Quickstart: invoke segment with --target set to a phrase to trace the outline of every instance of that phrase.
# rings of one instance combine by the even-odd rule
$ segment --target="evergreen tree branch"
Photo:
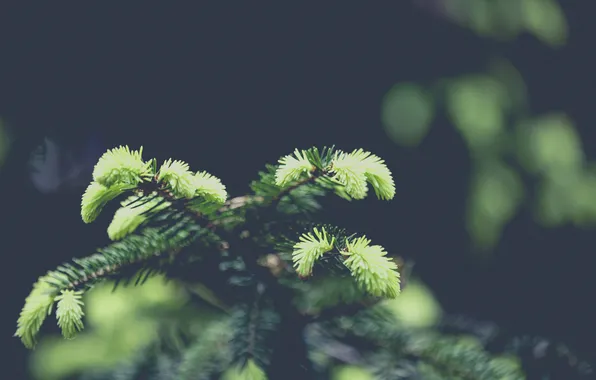
[[[73,259],[74,264],[65,264],[54,271],[49,272],[46,281],[60,290],[65,289],[75,289],[83,287],[90,287],[95,283],[103,278],[117,273],[125,267],[135,265],[150,260],[160,259],[169,255],[170,259],[184,247],[190,245],[198,236],[201,229],[192,224],[186,224],[182,230],[177,226],[169,229],[178,229],[173,236],[164,235],[158,228],[146,228],[139,234],[127,236],[122,240],[102,249],[96,254],[80,259]]]
[[[57,319],[65,338],[72,338],[83,326],[84,307],[81,296],[84,291],[107,277],[141,284],[154,273],[165,272],[169,278],[183,283],[187,289],[220,308],[227,317],[206,327],[193,345],[183,348],[182,360],[168,360],[163,373],[183,379],[241,378],[272,379],[294,378],[309,379],[329,372],[326,367],[339,361],[370,367],[378,379],[393,379],[417,376],[439,379],[520,379],[517,369],[497,363],[482,347],[463,344],[455,338],[404,328],[378,302],[398,296],[404,281],[403,267],[387,256],[386,250],[363,236],[351,234],[335,226],[321,225],[311,218],[321,207],[317,198],[331,192],[348,200],[364,199],[371,187],[380,200],[392,199],[396,192],[392,176],[382,159],[361,149],[345,152],[333,148],[297,150],[279,160],[277,165],[268,165],[251,184],[252,194],[228,199],[225,187],[219,179],[204,171],[192,172],[186,162],[168,159],[158,169],[156,160],[143,161],[141,149],[132,152],[128,147],[119,147],[105,153],[94,168],[93,179],[82,198],[81,216],[86,223],[95,219],[107,203],[129,192],[108,228],[108,235],[114,242],[88,257],[74,259],[41,277],[28,298],[17,323],[17,334],[27,347],[33,347],[42,323],[57,301]],[[312,356],[314,343],[325,346],[330,359],[326,364]],[[149,376],[149,372],[135,370],[130,376]],[[150,359],[159,365],[161,354]],[[313,327],[319,328],[319,334],[309,334]],[[347,350],[353,344],[362,352]]]

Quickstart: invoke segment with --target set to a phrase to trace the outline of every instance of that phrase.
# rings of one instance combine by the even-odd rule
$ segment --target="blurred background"
[[[96,331],[73,342],[55,342],[56,326],[43,326],[46,339],[32,355],[13,337],[19,311],[36,277],[71,257],[87,255],[108,241],[105,229],[111,217],[106,212],[91,226],[80,221],[80,197],[90,179],[93,165],[104,150],[119,145],[144,146],[145,157],[182,159],[221,178],[232,196],[244,194],[260,168],[297,148],[330,145],[346,150],[362,147],[386,159],[397,184],[397,198],[388,204],[367,200],[350,204],[338,198],[327,201],[329,215],[347,227],[364,233],[393,253],[414,262],[412,290],[402,300],[401,313],[413,323],[434,323],[440,314],[490,322],[510,336],[543,336],[573,349],[579,357],[595,357],[594,309],[596,225],[596,140],[592,102],[595,80],[593,59],[589,51],[595,32],[587,0],[404,0],[391,2],[350,2],[286,3],[273,5],[206,3],[193,5],[101,4],[14,6],[4,4],[0,13],[0,201],[3,284],[2,343],[3,379],[62,379],[87,365],[110,365],[107,351],[119,357],[127,353],[100,345],[110,336],[126,340],[119,347],[132,347],[144,339],[123,337],[121,331],[143,331],[131,335],[146,338],[153,325],[139,322],[129,298],[146,307],[164,302],[177,311],[176,289],[157,284],[144,290],[125,290],[113,299],[98,291],[88,310],[88,322]],[[117,331],[109,322],[131,322]]]

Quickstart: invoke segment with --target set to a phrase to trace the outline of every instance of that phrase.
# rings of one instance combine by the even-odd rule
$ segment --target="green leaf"
[[[481,249],[491,249],[497,243],[504,225],[514,216],[522,200],[524,188],[518,173],[503,163],[491,160],[479,166],[473,176],[467,212],[467,227],[475,244]]]
[[[505,87],[499,82],[489,76],[471,75],[451,82],[447,88],[447,107],[450,118],[466,141],[469,147],[477,151],[489,149],[493,149],[504,131],[505,116],[504,112],[507,94]]]
[[[553,113],[533,119],[519,125],[519,154],[523,164],[531,171],[551,177],[556,176],[560,173],[579,170],[585,161],[585,156],[580,138],[572,122],[566,115]]]
[[[557,47],[565,44],[568,36],[568,25],[564,14],[559,4],[554,0],[520,0],[522,5],[522,12],[527,29],[543,42],[554,47]]]
[[[434,106],[432,98],[421,86],[410,83],[402,83],[396,85],[386,94],[382,104],[381,117],[384,128],[389,137],[398,144],[406,146],[416,146],[420,144],[429,131],[434,114]]]

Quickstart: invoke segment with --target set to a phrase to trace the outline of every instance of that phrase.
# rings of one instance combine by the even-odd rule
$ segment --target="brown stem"
[[[288,194],[292,191],[301,186],[315,181],[316,179],[320,177],[320,174],[316,174],[301,180],[292,185],[287,188],[282,190],[278,195],[273,198],[273,203],[276,203],[280,201],[282,197],[283,197]]]

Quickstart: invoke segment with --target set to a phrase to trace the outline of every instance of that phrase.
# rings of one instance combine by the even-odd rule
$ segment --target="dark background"
[[[20,308],[35,279],[67,258],[89,254],[99,244],[106,242],[105,227],[110,219],[104,215],[93,225],[84,225],[80,218],[80,196],[85,187],[74,187],[50,194],[40,194],[30,183],[26,165],[30,153],[47,135],[59,138],[68,146],[81,147],[92,137],[108,148],[122,144],[145,147],[144,157],[178,158],[222,178],[232,196],[244,193],[260,168],[297,148],[331,145],[347,150],[361,147],[385,158],[396,179],[397,195],[391,203],[329,201],[329,212],[399,255],[416,260],[415,274],[429,285],[446,311],[493,321],[514,332],[544,335],[562,340],[583,353],[593,353],[595,308],[593,302],[596,235],[591,230],[566,227],[551,229],[540,228],[524,210],[508,225],[491,259],[473,256],[464,223],[470,161],[464,142],[446,120],[437,120],[424,144],[416,149],[400,148],[387,137],[379,121],[382,96],[398,81],[430,83],[442,77],[482,69],[489,58],[497,53],[511,60],[526,79],[533,113],[562,109],[576,122],[587,156],[595,157],[596,136],[593,131],[594,63],[592,57],[594,29],[588,1],[567,1],[562,4],[569,23],[571,37],[566,47],[553,51],[529,35],[521,35],[512,45],[491,41],[428,13],[406,1],[387,2],[289,2],[277,5],[248,3],[205,3],[193,6],[153,4],[71,5],[65,8],[47,4],[13,7],[3,5],[0,14],[0,115],[16,137],[0,173],[0,200],[3,283],[2,334],[5,349],[3,371],[25,379],[26,351],[13,335]]]

